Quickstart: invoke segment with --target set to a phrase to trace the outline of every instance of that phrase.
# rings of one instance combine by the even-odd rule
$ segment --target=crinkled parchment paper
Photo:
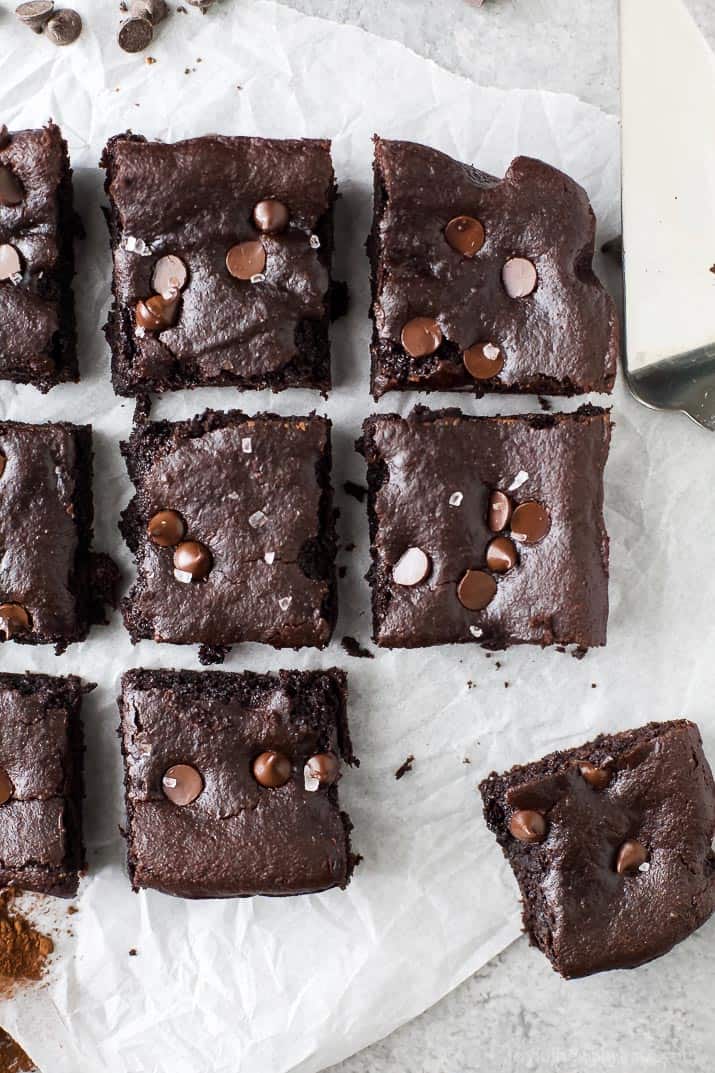
[[[230,388],[180,393],[155,405],[154,413],[179,418],[209,405],[302,414],[315,407],[333,417],[341,542],[358,546],[339,555],[346,568],[336,640],[326,652],[277,653],[257,646],[233,648],[226,669],[346,666],[350,675],[352,728],[362,766],[342,779],[342,797],[355,822],[355,846],[365,857],[348,891],[292,899],[192,902],[130,891],[118,827],[123,815],[115,701],[120,673],[131,666],[198,667],[195,649],[142,644],[132,649],[118,618],[57,659],[50,650],[4,645],[0,651],[2,669],[77,673],[100,684],[86,703],[90,871],[73,917],[60,902],[50,910],[63,927],[50,981],[0,1006],[0,1019],[47,1073],[269,1073],[316,1071],[381,1037],[434,1002],[516,937],[520,929],[514,884],[481,820],[476,782],[489,771],[583,739],[594,732],[684,713],[706,724],[714,683],[712,595],[712,440],[681,417],[650,414],[616,391],[614,445],[607,473],[607,519],[612,539],[610,646],[579,661],[557,651],[518,650],[488,658],[477,646],[377,654],[374,660],[350,659],[339,646],[344,633],[369,641],[366,508],[341,492],[344,480],[363,481],[363,462],[352,450],[362,419],[375,408],[368,395],[368,266],[361,248],[369,227],[371,134],[419,139],[499,175],[517,152],[537,155],[568,171],[588,188],[606,239],[617,230],[618,134],[616,121],[570,97],[480,89],[394,44],[269,3],[244,0],[217,5],[209,16],[173,13],[149,51],[156,63],[120,54],[113,36],[120,16],[112,3],[80,6],[88,26],[79,44],[63,51],[0,16],[0,119],[13,128],[38,125],[52,115],[63,127],[76,171],[77,205],[89,233],[81,248],[75,289],[81,324],[82,382],[40,396],[32,389],[0,383],[0,412],[5,419],[93,421],[96,437],[96,547],[113,552],[132,575],[115,523],[131,492],[116,444],[130,429],[133,402],[114,397],[109,380],[109,358],[100,330],[107,308],[110,267],[97,162],[107,136],[128,128],[155,138],[175,139],[214,131],[278,136],[330,136],[343,197],[338,210],[337,275],[351,282],[352,311],[334,330],[335,389],[327,402],[307,392],[243,394]],[[537,407],[536,400],[464,400],[468,413],[512,412]],[[378,409],[408,411],[417,396],[383,398]],[[393,773],[410,752],[414,770],[396,782]],[[461,400],[433,395],[433,406]]]

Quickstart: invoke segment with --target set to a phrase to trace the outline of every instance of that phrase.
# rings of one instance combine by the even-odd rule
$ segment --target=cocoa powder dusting
[[[37,931],[28,920],[12,907],[16,896],[12,890],[6,890],[0,893],[0,995],[6,997],[22,981],[32,981],[40,979],[44,971],[46,960],[53,950],[53,943],[51,939]]]

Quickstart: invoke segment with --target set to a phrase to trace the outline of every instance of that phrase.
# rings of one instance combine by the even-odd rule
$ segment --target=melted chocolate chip
[[[7,461],[6,457],[0,453],[0,477],[2,477],[4,473],[6,467]]]
[[[509,297],[516,299],[526,297],[535,290],[537,283],[537,275],[536,268],[530,260],[520,257],[515,257],[506,261],[502,269],[502,282]]]
[[[150,520],[147,527],[147,532],[152,542],[161,547],[170,547],[179,544],[185,535],[186,527],[182,517],[176,512],[172,510],[163,510],[156,513]]]
[[[524,809],[515,811],[511,816],[509,822],[509,830],[513,837],[522,842],[532,844],[542,842],[546,836],[547,826],[544,816],[538,811]]]
[[[166,299],[170,300],[175,297],[175,293],[183,289],[187,280],[187,270],[183,261],[177,255],[168,255],[160,257],[155,266],[152,279],[152,285],[155,291]]]
[[[497,376],[501,371],[504,365],[504,357],[500,348],[489,342],[476,344],[466,350],[463,355],[463,360],[465,367],[472,377],[477,380],[485,380]]]
[[[22,632],[30,627],[30,616],[24,607],[15,603],[5,603],[0,606],[0,636],[4,636],[4,640],[9,640],[18,633]]]
[[[457,592],[459,601],[466,609],[474,611],[482,610],[487,607],[497,593],[497,584],[491,574],[478,570],[467,570],[458,585]]]
[[[0,246],[0,281],[8,280],[15,276],[21,272],[21,264],[19,255],[16,249],[10,244],[4,244]]]
[[[471,258],[481,249],[485,241],[485,231],[483,225],[478,219],[465,215],[461,215],[450,220],[445,229],[445,237],[449,245],[464,257]]]
[[[141,300],[137,303],[135,311],[136,319],[136,327],[150,332],[163,331],[173,326],[177,318],[179,301],[178,292],[174,291],[168,296],[160,294],[153,295],[145,301]]]
[[[578,765],[580,773],[586,782],[596,790],[604,789],[609,783],[611,778],[611,773],[607,768],[599,767],[587,761],[580,761]]]
[[[7,207],[17,206],[23,201],[24,195],[23,189],[19,181],[9,167],[5,166],[0,166],[0,206]]]
[[[515,508],[511,521],[511,529],[514,539],[522,543],[532,545],[541,541],[549,532],[551,525],[550,516],[546,508],[536,501],[528,501]]]
[[[198,798],[204,787],[202,776],[195,768],[187,764],[179,764],[171,767],[165,772],[162,778],[162,790],[167,799],[177,806],[185,806],[190,804]]]
[[[174,553],[173,560],[175,570],[190,576],[191,580],[197,581],[205,579],[210,573],[213,563],[213,559],[211,553],[207,547],[198,541],[185,541],[177,546]]]
[[[429,556],[419,548],[411,547],[405,551],[393,568],[392,573],[392,580],[400,586],[411,587],[420,583],[428,576],[431,566]]]
[[[253,761],[253,775],[258,783],[267,788],[280,788],[288,782],[291,776],[291,763],[289,758],[280,752],[270,750],[262,753]]]
[[[619,875],[626,875],[634,872],[638,870],[640,866],[646,862],[648,855],[646,848],[636,840],[627,840],[621,846],[618,851],[616,859],[616,870]]]
[[[335,754],[331,753],[314,754],[306,763],[304,774],[307,788],[309,782],[315,781],[322,786],[332,785],[338,778],[340,770],[340,764]]]
[[[508,526],[512,513],[512,504],[511,500],[507,494],[499,490],[491,492],[489,502],[487,523],[491,531],[495,533],[501,532]]]
[[[257,203],[253,211],[253,222],[257,229],[263,233],[274,234],[285,230],[289,222],[289,211],[286,205],[276,199],[266,199]]]
[[[263,273],[266,266],[267,259],[265,249],[259,240],[243,242],[235,245],[228,251],[226,258],[226,266],[231,276],[239,280],[248,281],[254,277]]]
[[[416,358],[429,356],[439,348],[443,338],[442,332],[435,319],[427,317],[417,317],[407,322],[402,329],[401,342],[403,347],[411,357]]]
[[[0,768],[0,805],[3,805],[10,800],[14,792],[14,787],[6,771]]]
[[[487,547],[486,557],[487,567],[496,573],[504,574],[515,566],[518,560],[518,554],[512,541],[508,537],[500,536],[494,538]]]

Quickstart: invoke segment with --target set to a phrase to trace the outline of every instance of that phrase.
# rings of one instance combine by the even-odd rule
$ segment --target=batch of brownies
[[[120,608],[131,639],[197,645],[203,664],[220,663],[231,645],[250,640],[284,648],[327,646],[337,615],[335,515],[331,483],[331,423],[323,417],[212,411],[178,422],[149,420],[151,394],[202,385],[330,391],[329,324],[345,304],[344,288],[330,279],[336,185],[328,142],[211,136],[166,145],[127,134],[111,138],[103,156],[113,265],[113,304],[107,327],[115,391],[139,399],[132,434],[121,447],[136,493],[118,524],[136,560],[136,579]],[[609,412],[588,405],[573,413],[474,418],[454,409],[368,416],[358,447],[367,463],[374,639],[380,647],[405,648],[461,642],[500,648],[519,643],[587,647],[605,644],[608,607],[608,542],[603,519],[603,474],[610,438]],[[372,391],[376,398],[389,391],[431,390],[569,395],[611,391],[619,354],[615,307],[592,271],[595,219],[583,189],[551,166],[520,157],[499,180],[422,145],[375,139],[374,225],[368,244],[373,284]],[[342,765],[355,763],[348,727],[346,674],[329,669],[271,674],[138,670],[123,675],[120,703],[129,872],[132,884],[188,898],[299,894],[346,886],[357,861],[336,792]],[[681,719],[608,736],[483,781],[485,816],[519,879],[528,935],[566,977],[640,963],[663,953],[703,923],[715,905],[715,791],[696,725]],[[111,559],[92,550],[92,432],[89,426],[1,421],[0,431],[0,636],[17,644],[66,646],[83,640],[113,602],[119,575]],[[58,127],[0,133],[0,378],[44,390],[78,378],[72,286],[75,221],[69,156]],[[82,695],[92,687],[74,676],[0,675],[0,884],[66,896],[74,894],[86,860],[82,838]]]

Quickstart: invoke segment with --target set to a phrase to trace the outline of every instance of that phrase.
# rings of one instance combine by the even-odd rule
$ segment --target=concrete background
[[[604,1070],[636,1072],[709,1073],[715,1053],[715,1020],[712,1016],[715,921],[662,960],[633,972],[618,972],[566,983],[553,973],[543,957],[522,939],[427,1013],[339,1066],[332,1073],[498,1073],[512,1070],[557,1073],[587,1073]],[[446,67],[482,83],[505,87],[541,88],[571,93],[614,114],[618,110],[617,0],[487,0],[482,8],[460,0],[285,0],[299,11],[356,24],[374,33],[397,40]],[[712,0],[690,0],[691,10],[715,46],[715,6]],[[657,18],[660,0],[652,0],[653,17]]]

